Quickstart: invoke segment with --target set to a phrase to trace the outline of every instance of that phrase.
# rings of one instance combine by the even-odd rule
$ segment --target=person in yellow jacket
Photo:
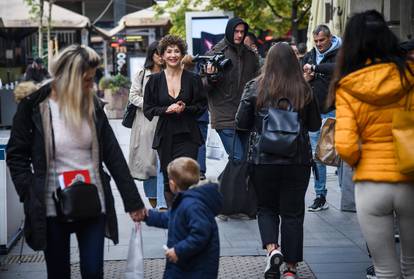
[[[398,171],[392,135],[392,118],[394,113],[404,109],[408,93],[414,89],[414,63],[399,46],[398,39],[387,26],[383,16],[376,11],[372,10],[356,14],[349,19],[344,35],[342,47],[338,56],[336,72],[332,85],[331,96],[336,97],[336,117],[335,146],[342,159],[355,168],[354,180],[356,185],[355,194],[357,213],[359,222],[373,259],[377,278],[414,278],[414,177],[405,176]],[[401,258],[397,256],[394,240],[394,218],[398,218],[401,246]]]

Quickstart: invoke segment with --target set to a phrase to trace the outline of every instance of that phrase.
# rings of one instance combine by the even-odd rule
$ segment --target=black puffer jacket
[[[247,82],[257,76],[259,69],[259,64],[257,55],[250,49],[243,44],[234,44],[234,30],[238,24],[244,24],[246,28],[245,32],[247,35],[248,25],[244,21],[239,18],[231,18],[226,27],[225,38],[214,46],[212,50],[206,53],[208,55],[213,55],[220,52],[224,53],[225,57],[231,59],[231,66],[228,66],[218,81],[214,82],[205,78],[204,83],[208,92],[208,102],[212,128],[217,129],[234,128],[234,120],[244,87]]]
[[[7,162],[15,188],[20,198],[20,201],[24,203],[25,221],[24,231],[27,242],[33,250],[44,250],[47,244],[46,235],[46,210],[45,199],[46,179],[48,164],[46,157],[45,136],[39,104],[47,98],[51,91],[50,84],[46,84],[37,91],[22,100],[15,115],[10,139],[7,146]],[[105,198],[106,212],[106,236],[116,244],[118,240],[117,220],[114,205],[114,200],[110,185],[110,176],[104,172],[102,163],[104,162],[114,179],[122,198],[126,212],[134,211],[144,207],[120,147],[104,112],[100,106],[96,103],[95,120],[96,131],[99,148],[99,171]]]
[[[326,54],[325,56],[317,66],[316,63],[316,51],[314,47],[313,49],[304,55],[302,62],[302,66],[308,64],[315,65],[315,75],[314,79],[309,82],[312,88],[314,96],[317,98],[319,106],[321,113],[326,113],[330,111],[334,110],[334,107],[326,107],[326,103],[328,94],[329,86],[334,71],[335,65],[335,60],[339,49],[336,49]]]
[[[298,150],[297,155],[293,157],[283,157],[261,152],[258,142],[259,142],[262,131],[263,118],[267,113],[267,109],[261,109],[259,112],[256,108],[257,92],[257,80],[252,80],[246,85],[236,116],[236,128],[240,130],[249,131],[250,135],[248,157],[249,162],[256,165],[261,164],[294,165],[306,165],[310,166],[313,162],[311,148],[309,138],[308,131],[318,131],[321,125],[321,118],[316,99],[312,97],[312,101],[299,111],[299,114],[302,125],[301,126],[301,133],[299,137]]]

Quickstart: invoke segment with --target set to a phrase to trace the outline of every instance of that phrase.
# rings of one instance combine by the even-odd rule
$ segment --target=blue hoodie
[[[327,54],[337,49],[339,49],[342,43],[342,42],[341,38],[334,35],[333,34],[331,41],[332,44],[331,45],[329,49],[322,53],[320,53],[318,49],[315,46],[316,56],[316,64],[319,65],[319,64]]]
[[[217,278],[218,274],[220,250],[218,228],[214,217],[220,212],[222,205],[222,197],[218,190],[218,184],[208,182],[207,183],[183,192],[179,192],[173,202],[172,207],[168,212],[158,212],[150,209],[146,222],[148,226],[153,226],[163,228],[168,228],[168,236],[167,247],[174,248],[179,260],[176,264],[167,261],[164,278],[196,279],[201,278],[209,279]]]

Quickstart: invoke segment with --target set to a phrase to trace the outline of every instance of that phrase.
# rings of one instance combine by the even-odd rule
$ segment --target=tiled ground
[[[328,168],[328,200],[330,207],[327,211],[316,213],[306,213],[305,224],[304,258],[318,279],[360,279],[365,278],[365,269],[370,263],[360,231],[355,213],[343,212],[339,211],[340,192],[333,168]],[[265,255],[261,247],[259,232],[257,226],[257,221],[244,221],[231,219],[227,222],[218,220],[221,245],[221,256],[256,256]],[[119,194],[114,186],[114,192],[119,223],[120,235],[120,244],[114,247],[110,242],[105,249],[105,260],[125,260],[127,253],[129,239],[132,226],[128,216],[124,213]],[[45,278],[45,268],[43,263],[0,265],[0,278]],[[163,258],[162,246],[166,241],[166,230],[151,228],[143,226],[144,258]],[[112,120],[111,122],[123,150],[127,155],[129,142],[129,129],[123,128],[118,120]],[[208,178],[216,178],[226,164],[226,159],[222,158],[221,160],[208,160],[207,174]],[[314,197],[312,180],[306,196],[306,204],[310,204]],[[75,264],[78,260],[75,236],[73,238],[72,245],[72,260]],[[20,252],[16,246],[9,254],[14,256]],[[24,247],[23,254],[34,254],[28,247]],[[137,182],[138,187],[142,193],[142,184]]]

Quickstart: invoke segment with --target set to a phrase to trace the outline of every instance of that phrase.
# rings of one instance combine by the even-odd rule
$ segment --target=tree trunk
[[[43,22],[44,4],[44,0],[40,0],[39,5],[40,5],[39,14],[39,18],[38,37],[38,56],[41,57],[43,56],[43,36],[42,32]]]
[[[291,20],[291,26],[292,42],[297,43],[298,37],[298,23],[299,25],[298,18],[298,14],[297,16],[298,10],[298,5],[297,1],[292,1]]]

